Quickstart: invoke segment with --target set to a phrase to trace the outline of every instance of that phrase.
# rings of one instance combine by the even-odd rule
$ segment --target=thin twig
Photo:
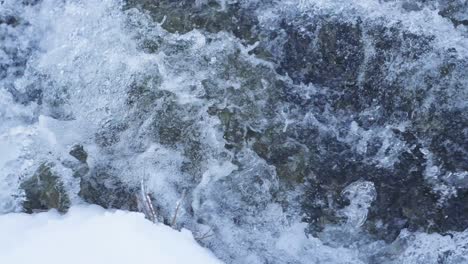
[[[180,208],[182,201],[185,199],[186,191],[184,190],[181,197],[178,201],[176,205],[176,207],[173,219],[172,218],[171,227],[173,227],[174,229],[175,226],[178,214],[178,212]]]
[[[150,194],[146,194],[146,199],[147,205],[149,209],[150,215],[151,213],[151,218],[152,222],[156,222],[156,214],[152,204],[151,199],[149,195]]]
[[[197,237],[194,239],[199,240],[200,240],[210,237],[214,235],[215,234],[211,233],[212,229],[211,226],[208,231],[204,233],[201,237]]]
[[[147,193],[146,188],[146,187],[143,180],[141,182],[141,200],[143,208],[142,208],[144,212],[143,212],[149,220],[155,223],[157,219],[156,216],[156,215],[151,199],[150,195]]]

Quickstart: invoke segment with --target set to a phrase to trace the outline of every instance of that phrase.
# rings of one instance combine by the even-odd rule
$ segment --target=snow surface
[[[97,206],[75,206],[65,216],[53,211],[31,215],[19,213],[0,215],[0,263],[9,264],[46,264],[72,264],[77,263],[96,264],[105,263],[122,264],[137,263],[141,264],[148,263],[156,264],[161,263],[182,263],[199,264],[222,263],[207,250],[198,245],[189,231],[185,230],[180,232],[161,224],[154,224],[146,220],[142,214],[117,210],[113,211],[105,210]]]

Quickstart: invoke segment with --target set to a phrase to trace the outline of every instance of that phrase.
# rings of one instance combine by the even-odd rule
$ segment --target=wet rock
[[[427,159],[421,150],[422,146],[434,141],[431,151],[444,160],[444,167],[450,171],[463,170],[463,148],[455,148],[463,145],[462,128],[457,128],[464,119],[451,109],[452,118],[440,118],[441,108],[437,114],[420,112],[418,105],[428,96],[427,91],[436,86],[446,86],[444,76],[457,75],[462,66],[455,64],[443,71],[435,70],[436,74],[444,75],[438,80],[428,81],[433,71],[418,73],[424,76],[416,90],[425,90],[426,95],[407,88],[425,55],[433,51],[431,47],[432,37],[415,35],[397,28],[378,25],[367,25],[365,34],[361,28],[365,24],[349,24],[331,19],[323,19],[302,31],[297,24],[283,24],[287,37],[282,55],[277,57],[280,66],[275,70],[290,77],[293,83],[280,82],[266,72],[251,66],[246,66],[233,57],[231,63],[241,69],[250,67],[256,76],[236,90],[227,90],[222,96],[237,107],[209,110],[213,115],[217,115],[223,126],[226,148],[235,152],[247,147],[274,167],[285,189],[298,184],[306,184],[307,190],[302,206],[308,222],[318,231],[325,225],[341,223],[342,219],[336,213],[348,204],[340,196],[343,189],[351,183],[360,179],[374,182],[377,192],[377,199],[369,209],[368,219],[363,228],[382,239],[393,240],[403,228],[428,231],[446,231],[442,210],[438,204],[441,197],[425,179],[425,166]],[[350,126],[354,122],[373,135],[365,142],[365,150],[361,152],[356,149],[357,142],[345,139],[350,135]],[[374,133],[391,124],[407,121],[411,124],[406,132],[388,130],[386,137]],[[395,58],[408,63],[407,71],[393,71],[396,77],[392,80],[388,79],[389,66]],[[375,52],[371,60],[364,60],[364,41],[369,41]],[[428,123],[419,119],[427,114],[435,119],[431,129],[421,130],[421,125]],[[268,85],[266,90],[260,85],[255,85],[254,79],[267,80]],[[462,230],[466,228],[461,220],[460,225],[453,225],[451,230]],[[316,87],[309,91],[299,83],[307,83]],[[386,159],[393,159],[391,165],[379,164]],[[392,140],[392,145],[386,146],[385,140]],[[311,118],[314,122],[303,121],[307,116]],[[450,156],[447,147],[456,151]],[[268,123],[259,122],[267,116]],[[241,74],[231,69],[232,74]],[[439,100],[445,100],[441,94]],[[447,60],[443,55],[440,60]]]
[[[127,125],[121,122],[113,120],[108,120],[110,121],[105,122],[96,134],[95,136],[95,140],[98,145],[104,148],[112,146],[120,141],[120,134],[127,129]]]
[[[69,154],[75,158],[82,163],[86,163],[87,161],[88,154],[87,154],[82,145],[74,145],[70,151]]]
[[[447,18],[451,20],[454,25],[457,26],[461,25],[468,26],[468,2],[463,0],[446,0],[442,1],[438,1],[440,2],[440,10],[439,14],[442,16]]]
[[[423,8],[422,7],[421,3],[419,3],[412,1],[404,1],[402,4],[402,8],[407,11],[419,11]]]
[[[437,231],[462,230],[466,228],[465,192],[464,183],[448,179],[443,176],[466,172],[466,118],[462,114],[465,107],[453,107],[463,104],[463,89],[466,85],[466,59],[460,59],[455,48],[440,50],[434,46],[434,36],[419,34],[405,30],[403,23],[389,24],[366,18],[343,19],[339,14],[331,16],[321,12],[290,16],[277,12],[280,21],[274,25],[260,25],[251,10],[242,5],[228,4],[224,7],[211,0],[205,5],[198,5],[193,1],[127,1],[129,7],[136,6],[149,11],[157,22],[166,17],[163,27],[170,32],[184,33],[195,29],[212,33],[227,31],[242,40],[243,44],[259,41],[258,46],[249,54],[270,61],[273,67],[262,67],[242,58],[240,52],[229,53],[209,68],[216,72],[216,77],[201,81],[205,94],[201,97],[209,101],[208,115],[219,119],[226,150],[235,156],[249,149],[271,166],[280,183],[275,198],[279,197],[278,192],[301,186],[305,189],[305,195],[300,202],[307,222],[316,233],[326,225],[343,223],[343,219],[337,213],[351,203],[342,197],[342,191],[352,183],[360,180],[373,182],[377,195],[369,210],[363,229],[381,239],[392,241],[403,228],[432,232]],[[130,102],[155,115],[151,130],[154,140],[170,148],[183,147],[187,158],[186,167],[189,172],[201,173],[197,166],[203,162],[203,144],[197,125],[197,108],[176,103],[172,95],[156,96],[153,90],[140,86],[135,94],[145,94],[144,99],[132,95]],[[464,23],[462,1],[446,1],[441,7],[441,15],[455,19],[455,23]],[[433,1],[400,1],[405,12],[417,12],[424,7],[436,8]],[[446,199],[433,186],[443,181],[457,189],[460,195]],[[431,182],[427,180],[426,169],[431,161],[442,172]],[[179,41],[175,47],[161,46],[173,55],[188,49]],[[242,161],[234,159],[235,164],[242,168]],[[258,179],[268,178],[262,171]],[[236,83],[231,87],[224,86],[226,82]],[[195,61],[196,57],[184,54]]]
[[[70,201],[62,182],[59,176],[55,174],[52,169],[54,164],[49,164],[43,163],[31,178],[24,181],[21,186],[25,193],[26,199],[23,204],[24,212],[31,213],[38,211],[53,209],[57,209],[58,211],[63,213],[67,211],[70,206]]]
[[[74,178],[81,178],[85,176],[89,171],[89,166],[87,162],[88,155],[83,146],[79,144],[77,144],[72,147],[69,153],[70,155],[76,159],[76,161],[65,161],[63,165],[71,169],[72,169]]]
[[[13,26],[13,27],[19,24],[19,23],[18,19],[14,16],[10,15],[5,15],[7,16],[0,16],[0,25],[3,24],[10,25],[8,26]]]
[[[41,0],[22,0],[22,3],[25,5],[35,5],[41,2]]]
[[[326,20],[311,23],[309,27],[304,29],[296,24],[284,21],[281,26],[285,31],[287,35],[286,42],[283,47],[284,55],[280,62],[279,72],[287,74],[296,82],[310,83],[319,84],[332,87],[346,83],[351,83],[356,82],[359,73],[359,69],[364,59],[364,52],[362,40],[362,30],[359,24],[352,24],[336,21],[331,22]],[[314,36],[312,32],[317,32]]]
[[[313,18],[298,18],[280,24],[286,34],[278,34],[279,43],[283,43],[282,53],[274,53],[279,66],[276,71],[291,78],[295,84],[300,83],[312,84],[322,90],[324,94],[316,93],[304,101],[299,88],[290,85],[284,92],[279,105],[289,102],[298,108],[299,117],[305,112],[313,115],[318,123],[305,125],[290,125],[285,132],[275,127],[273,133],[264,133],[253,146],[258,154],[276,167],[281,178],[296,174],[290,169],[285,171],[287,160],[303,160],[307,162],[296,162],[296,167],[309,186],[307,196],[316,198],[303,204],[309,222],[316,227],[336,222],[336,211],[347,204],[338,197],[341,190],[348,184],[360,178],[374,182],[379,196],[369,211],[369,232],[382,232],[377,236],[393,240],[402,229],[433,231],[445,229],[442,206],[438,206],[440,195],[433,191],[433,186],[424,180],[426,158],[420,150],[422,144],[430,147],[432,153],[440,158],[445,169],[452,172],[465,170],[464,140],[463,129],[459,126],[466,123],[456,109],[447,110],[452,113],[451,118],[440,119],[438,115],[445,115],[443,105],[446,99],[445,94],[438,95],[439,106],[434,106],[437,111],[432,113],[421,111],[420,104],[438,90],[449,86],[457,90],[453,84],[445,84],[445,80],[464,80],[457,74],[465,68],[461,62],[452,62],[449,56],[443,55],[437,58],[446,66],[439,70],[437,66],[424,72],[419,67],[425,63],[425,55],[433,53],[431,36],[416,35],[398,28],[358,21],[354,24],[318,15]],[[393,133],[394,144],[401,140],[404,147],[396,152],[395,163],[389,167],[376,164],[383,157],[372,160],[385,148],[381,137],[366,141],[366,153],[360,153],[353,147],[355,143],[339,139],[350,133],[345,120],[354,120],[369,132],[392,123],[408,122],[415,126],[404,136]],[[420,125],[428,123],[418,118],[428,115],[435,121],[430,129],[422,130]],[[291,152],[291,142],[297,142],[307,151]],[[404,70],[388,68],[395,61],[405,65]],[[452,225],[452,230],[462,230],[466,227],[461,220],[461,225]],[[388,159],[390,149],[386,149],[384,155]],[[369,57],[369,44],[373,53]],[[378,231],[370,226],[376,224]],[[449,155],[448,148],[455,155]],[[390,72],[394,78],[388,78]],[[372,110],[371,115],[365,113]]]
[[[73,170],[73,177],[77,178],[81,178],[85,176],[90,170],[88,165],[86,164],[80,164],[72,168]]]
[[[468,226],[468,217],[466,216],[468,209],[468,188],[457,191],[457,196],[452,198],[446,202],[444,206],[440,210],[440,216],[438,220],[435,225],[438,227],[438,230],[445,231],[449,230],[464,231]]]
[[[16,102],[20,103],[24,105],[27,105],[32,102],[37,102],[38,104],[42,104],[42,90],[37,88],[37,87],[28,86],[26,90],[26,92],[20,92],[12,85],[8,87],[7,88],[7,89],[11,94]]]
[[[248,43],[254,43],[257,38],[255,29],[258,22],[253,13],[254,8],[250,9],[242,8],[238,2],[226,3],[224,7],[220,5],[219,1],[212,0],[202,3],[194,0],[172,1],[167,1],[127,0],[127,8],[136,7],[149,11],[152,17],[157,21],[163,22],[162,27],[170,32],[186,33],[194,29],[204,30],[208,32],[215,33],[222,31],[231,32],[237,37]]]
[[[134,211],[138,211],[137,201],[136,198],[138,194],[138,188],[131,187],[124,183],[116,176],[114,176],[115,171],[111,168],[106,166],[101,166],[92,169],[90,173],[81,178],[79,196],[86,202],[99,205],[105,208],[114,208]]]
[[[468,136],[466,132],[466,125],[468,122],[468,117],[464,114],[464,110],[460,109],[454,109],[447,111],[440,111],[431,115],[424,127],[425,131],[419,131],[424,135],[430,135],[431,137],[429,148],[432,152],[437,154],[438,159],[438,164],[442,166],[444,171],[447,172],[468,171],[468,148],[466,144]]]

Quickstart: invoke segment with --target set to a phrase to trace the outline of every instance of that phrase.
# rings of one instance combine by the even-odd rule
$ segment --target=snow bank
[[[0,215],[0,263],[13,264],[46,264],[64,263],[69,264],[79,263],[96,264],[104,263],[123,264],[135,263],[142,264],[147,263],[156,264],[183,263],[198,264],[222,263],[207,250],[198,245],[189,231],[185,230],[179,232],[160,224],[154,224],[144,219],[143,214],[121,211],[108,211],[96,206],[81,206],[72,208],[67,215],[61,215],[55,212],[40,213],[35,215],[19,214]]]

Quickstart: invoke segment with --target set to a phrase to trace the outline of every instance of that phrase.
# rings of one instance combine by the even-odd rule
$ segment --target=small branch
[[[159,24],[161,26],[166,22],[167,16],[165,15],[162,20]]]
[[[140,199],[142,204],[143,209],[142,207],[143,212],[148,219],[154,223],[155,223],[157,219],[156,215],[151,199],[150,195],[148,193],[147,194],[146,187],[143,180],[141,182],[141,189],[140,193],[141,197]]]
[[[178,214],[178,212],[180,208],[182,201],[185,199],[186,193],[185,189],[182,194],[182,196],[178,201],[176,205],[176,207],[175,211],[174,216],[171,223],[171,227],[174,228],[175,226]]]
[[[196,240],[202,240],[206,238],[210,237],[214,235],[215,234],[211,233],[212,229],[211,226],[208,231],[204,233],[201,237],[195,237]]]
[[[154,224],[156,221],[156,214],[152,203],[149,194],[146,194],[146,202],[149,209],[149,212],[151,216],[151,219],[150,219]]]

